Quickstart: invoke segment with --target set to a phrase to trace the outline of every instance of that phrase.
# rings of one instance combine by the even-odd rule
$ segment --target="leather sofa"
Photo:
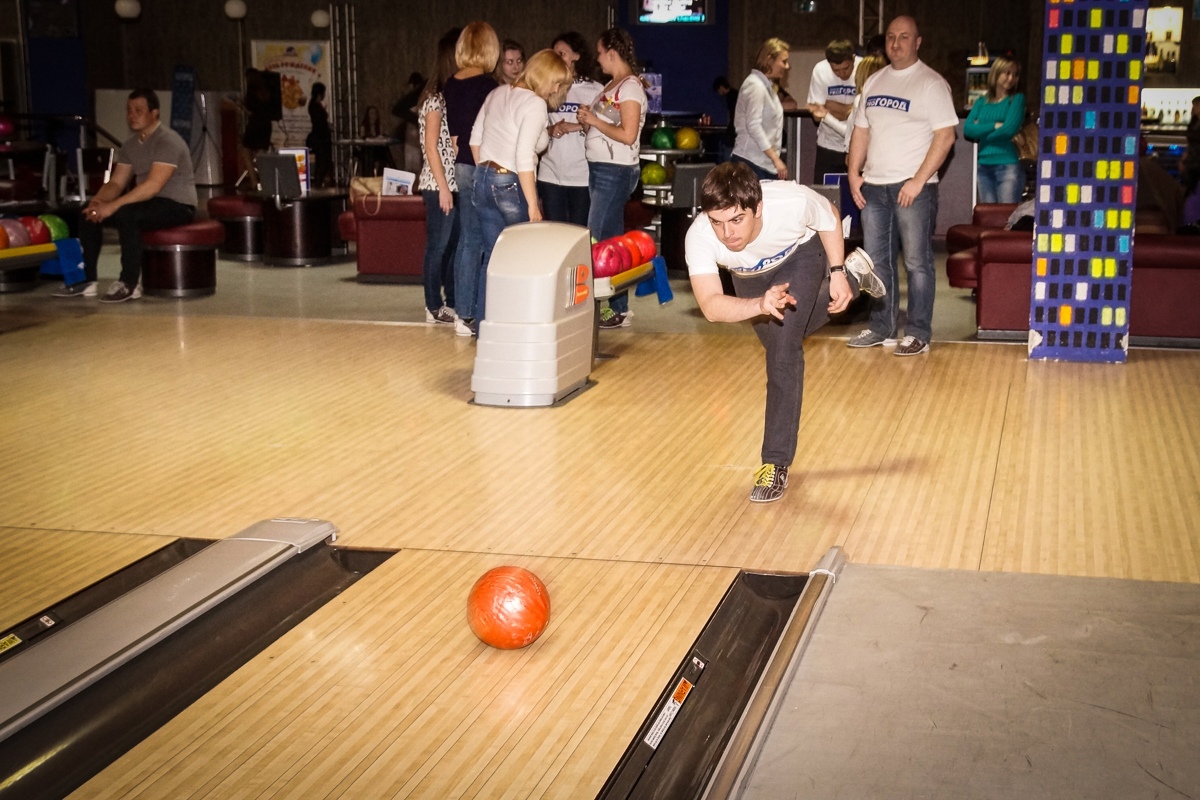
[[[343,239],[356,242],[357,279],[364,282],[404,282],[421,281],[426,238],[425,229],[425,204],[420,195],[412,196],[377,196],[359,197],[354,202],[352,212],[345,212],[338,220],[339,232]]]
[[[1032,282],[1033,237],[1029,231],[1005,231],[1002,226],[1009,213],[996,206],[979,206],[971,226],[958,226],[953,246],[964,247],[947,258],[947,270],[951,285],[976,289],[978,338],[1006,338],[1023,339],[1028,328]],[[1195,298],[1200,295],[1200,238],[1161,232],[1164,228],[1151,212],[1142,212],[1135,230],[1129,312],[1130,336],[1137,340],[1193,340],[1200,347],[1200,316],[1195,309]],[[988,227],[982,223],[994,221],[1004,214],[999,227]],[[947,248],[951,248],[951,233],[947,232]]]

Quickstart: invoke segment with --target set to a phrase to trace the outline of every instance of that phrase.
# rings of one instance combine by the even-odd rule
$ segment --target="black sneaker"
[[[599,327],[603,329],[614,329],[624,327],[629,327],[631,323],[632,312],[621,313],[615,312],[610,307],[605,307],[600,314]]]
[[[131,288],[124,283],[118,280],[113,282],[105,294],[100,298],[100,302],[109,303],[117,303],[140,298],[142,295],[140,284]]]
[[[754,487],[750,495],[750,501],[758,503],[772,502],[780,498],[787,486],[788,468],[772,464],[764,464],[756,473]]]

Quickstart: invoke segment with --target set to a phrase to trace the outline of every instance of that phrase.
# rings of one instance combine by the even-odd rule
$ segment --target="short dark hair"
[[[736,207],[755,211],[762,200],[762,190],[760,181],[747,164],[740,162],[728,161],[717,166],[708,173],[702,184],[700,198],[700,207],[703,212]]]
[[[156,111],[160,109],[160,105],[158,97],[154,90],[146,88],[138,88],[129,93],[128,100],[141,99],[145,100],[149,111]]]
[[[828,62],[832,64],[839,64],[853,59],[855,55],[855,49],[853,44],[849,40],[843,39],[830,41],[825,50],[825,57]]]

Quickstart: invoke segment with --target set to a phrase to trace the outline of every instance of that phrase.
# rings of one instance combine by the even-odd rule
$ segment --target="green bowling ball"
[[[51,241],[58,241],[70,237],[69,228],[67,224],[62,218],[52,214],[43,214],[38,217],[46,226],[50,233]]]
[[[651,135],[651,147],[655,149],[675,149],[675,133],[672,129],[665,127],[661,127],[655,129]]]

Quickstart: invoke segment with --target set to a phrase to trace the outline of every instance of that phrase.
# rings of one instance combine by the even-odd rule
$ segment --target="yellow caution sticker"
[[[22,643],[22,640],[14,634],[10,634],[0,639],[0,652],[3,652],[16,646]]]

